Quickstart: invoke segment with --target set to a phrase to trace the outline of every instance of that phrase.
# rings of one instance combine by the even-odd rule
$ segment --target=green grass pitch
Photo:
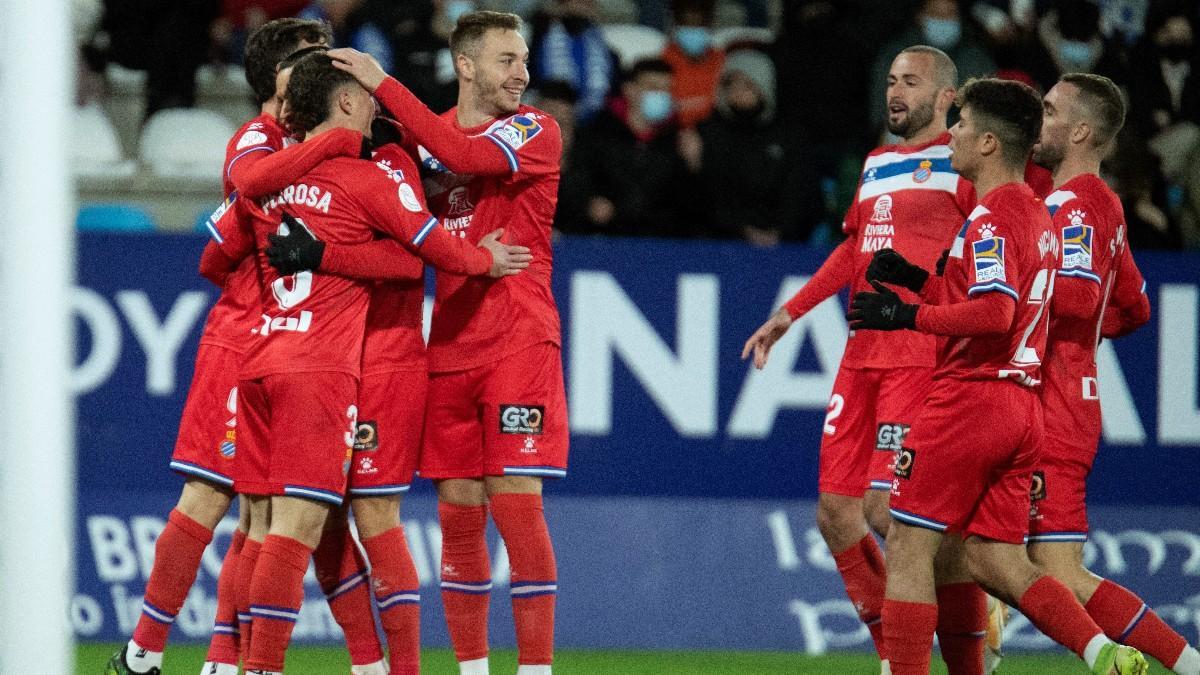
[[[779,675],[796,673],[866,675],[878,674],[878,662],[870,655],[840,654],[812,657],[792,653],[699,651],[692,652],[559,650],[554,670],[557,675]],[[349,662],[344,649],[335,648],[296,647],[289,651],[286,672],[290,675],[344,674],[349,672]],[[1066,655],[1013,655],[1005,659],[998,671],[999,675],[1083,674],[1087,672],[1081,661]],[[198,675],[204,659],[205,648],[192,646],[168,647],[164,664],[167,675]],[[78,645],[76,673],[80,675],[99,675],[109,657],[120,645],[95,643]],[[423,655],[422,671],[431,675],[457,675],[457,668],[450,650],[426,650]],[[497,675],[509,675],[516,672],[516,653],[510,650],[498,651],[491,655],[491,671]],[[945,669],[935,654],[932,673],[945,674]],[[1151,674],[1167,674],[1166,670],[1154,662],[1150,670]]]

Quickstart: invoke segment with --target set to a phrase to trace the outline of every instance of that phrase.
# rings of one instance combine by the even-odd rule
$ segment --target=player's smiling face
[[[886,94],[887,106],[887,125],[889,132],[905,138],[912,138],[932,122],[934,114],[934,105],[939,91],[935,83],[934,61],[931,55],[918,53],[902,53],[894,59],[888,75]]]
[[[1033,160],[1038,164],[1053,171],[1060,165],[1064,158],[1071,132],[1072,120],[1072,111],[1078,91],[1074,85],[1066,82],[1058,82],[1043,99],[1043,119],[1039,139],[1033,149]]]
[[[489,111],[494,117],[515,113],[520,105],[520,99],[529,81],[528,63],[529,51],[522,36],[517,31],[493,29],[485,33],[479,44],[477,55],[469,59],[473,66],[471,75],[473,92],[478,102],[478,109]]]

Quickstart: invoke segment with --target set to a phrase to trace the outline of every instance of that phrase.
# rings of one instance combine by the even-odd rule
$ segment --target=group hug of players
[[[420,672],[419,584],[400,518],[400,501],[417,470],[437,485],[442,536],[440,587],[450,636],[463,675],[488,674],[487,620],[492,576],[485,533],[489,512],[507,546],[520,675],[551,674],[557,571],[542,504],[541,480],[566,475],[568,437],[558,314],[551,292],[551,228],[559,178],[561,138],[553,118],[519,102],[528,81],[528,52],[513,14],[474,11],[461,17],[449,41],[461,89],[457,106],[439,117],[360,51],[328,48],[332,38],[326,23],[296,19],[272,20],[249,37],[245,73],[262,110],[228,142],[223,179],[227,201],[213,216],[199,271],[223,290],[206,323],[171,465],[187,479],[159,541],[133,639],[107,664],[108,673],[160,673],[169,630],[195,579],[202,553],[237,495],[240,519],[218,579],[218,608],[204,674],[279,673],[304,596],[303,578],[311,560],[358,675]],[[436,269],[436,299],[428,345],[423,338],[424,262]],[[361,551],[347,525],[347,511],[353,513]],[[373,604],[386,640],[387,657],[379,640]]]
[[[1107,77],[1067,73],[1043,98],[1024,84],[994,79],[971,80],[958,89],[956,67],[943,52],[916,45],[896,55],[887,81],[888,128],[903,141],[871,151],[843,227],[847,237],[806,285],[748,340],[742,353],[761,368],[791,323],[848,284],[852,295],[848,318],[851,331],[828,409],[820,453],[818,524],[857,611],[869,629],[886,674],[928,674],[935,632],[949,673],[978,675],[996,668],[999,642],[984,646],[989,627],[995,633],[1002,613],[989,611],[989,595],[1019,609],[1038,629],[1079,656],[1096,675],[1146,673],[1146,653],[1180,675],[1200,675],[1200,654],[1129,590],[1092,574],[1081,563],[1087,535],[1086,484],[1102,430],[1095,355],[1101,339],[1127,335],[1150,318],[1150,304],[1127,244],[1122,204],[1097,174],[1126,116],[1121,92]],[[947,113],[957,103],[961,119],[947,131]],[[886,560],[871,530],[886,536]]]

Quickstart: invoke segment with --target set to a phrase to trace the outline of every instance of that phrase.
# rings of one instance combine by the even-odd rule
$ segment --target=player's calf
[[[545,518],[541,494],[504,492],[491,494],[489,500],[493,518],[508,550],[512,573],[511,596],[519,653],[520,675],[531,675],[535,672],[549,674],[549,667],[553,660],[554,622],[557,587],[557,566]],[[539,482],[530,489],[540,490],[540,479],[525,479]]]
[[[388,644],[390,672],[394,675],[417,675],[420,671],[420,605],[419,582],[400,518],[401,494],[375,497],[355,497],[352,503],[357,528],[364,548],[371,563],[375,597],[380,619]]]
[[[345,511],[338,509],[330,513],[320,540],[313,554],[314,568],[318,582],[327,599],[332,615],[343,631],[352,666],[357,669],[375,665],[382,672],[382,650],[371,609],[370,584],[366,564],[349,529]]]

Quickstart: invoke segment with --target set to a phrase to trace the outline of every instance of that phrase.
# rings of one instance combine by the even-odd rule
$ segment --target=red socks
[[[420,668],[419,580],[406,541],[404,530],[401,525],[362,542],[372,566],[372,576],[377,607],[388,645],[390,671],[392,675],[418,675]]]
[[[873,535],[867,534],[860,541],[844,551],[833,554],[839,572],[842,576],[847,594],[856,608],[860,618],[868,627],[877,652],[881,659],[887,658],[884,649],[881,616],[886,584],[886,565],[880,548]]]
[[[987,628],[987,596],[978,585],[972,582],[945,584],[936,588],[938,612],[936,631],[943,659],[951,675],[984,675],[983,649]]]
[[[554,621],[557,586],[556,563],[550,537],[544,516],[542,495],[502,493],[493,495],[489,498],[494,520],[506,545],[511,567],[511,598],[521,665],[549,665],[553,662]]]
[[[1073,594],[1067,587],[1050,576],[1042,576],[1029,587],[1019,600],[1018,609],[1044,634],[1083,658],[1085,648],[1092,639],[1103,632],[1078,602]]]
[[[883,633],[887,657],[893,675],[928,675],[934,633],[938,623],[938,606],[933,604],[900,601],[885,599],[882,608]]]
[[[154,565],[146,587],[142,612],[132,637],[136,645],[153,652],[163,652],[170,629],[196,577],[203,551],[212,539],[212,531],[176,509],[171,511],[165,528],[156,541]]]
[[[441,594],[450,635],[458,662],[480,659],[488,655],[487,627],[491,574],[485,534],[487,515],[487,506],[463,506],[439,501],[439,516],[442,532]]]
[[[243,543],[240,553],[236,570],[235,589],[239,638],[239,651],[240,657],[243,662],[249,658],[249,650],[252,634],[252,618],[250,612],[250,595],[251,583],[263,543],[247,538]]]
[[[297,540],[279,535],[268,535],[263,543],[250,588],[250,612],[253,618],[253,636],[249,657],[244,666],[245,670],[283,671],[286,650],[304,598],[303,580],[313,550]]]
[[[332,615],[343,631],[352,665],[365,665],[380,661],[383,657],[371,608],[370,587],[365,563],[347,526],[326,530],[313,554],[314,566],[318,582],[326,596]]]
[[[206,661],[214,663],[237,664],[239,659],[236,586],[237,567],[241,549],[246,538],[245,534],[240,529],[234,531],[231,542],[224,559],[217,583],[217,607],[213,633]]]
[[[1186,640],[1173,630],[1136,595],[1119,585],[1104,579],[1085,606],[1087,612],[1113,641],[1134,647],[1153,657],[1168,667],[1172,667],[1187,646]]]

